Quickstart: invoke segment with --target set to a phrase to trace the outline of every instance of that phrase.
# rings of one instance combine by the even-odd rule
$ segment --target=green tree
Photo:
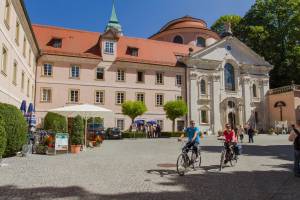
[[[55,113],[50,112],[49,111],[45,117],[44,122],[44,129],[47,130],[51,130],[55,132],[66,132],[67,130],[67,122],[65,117]]]
[[[222,16],[217,20],[216,21],[211,27],[212,30],[216,32],[220,35],[225,32],[225,24],[230,22],[232,30],[234,36],[237,31],[236,31],[238,28],[238,26],[242,18],[240,16],[236,15],[226,15]]]
[[[2,120],[2,116],[0,116],[0,162],[1,164],[1,159],[3,155],[6,148],[6,144],[7,140],[6,132],[4,126],[4,121]]]
[[[300,52],[300,8],[300,0],[256,0],[255,3],[240,22],[237,35],[238,38],[263,57],[275,67],[270,73],[270,84],[272,88],[290,84],[293,79],[296,84],[300,84],[300,79],[298,78],[300,74],[300,64],[299,60]]]
[[[103,124],[103,118],[99,117],[93,117],[95,118],[92,117],[87,120],[88,125],[90,123],[96,123]]]
[[[3,122],[4,120],[4,126],[7,138],[6,146],[4,154],[4,157],[13,156],[19,151],[21,150],[23,145],[26,144],[27,141],[28,125],[21,111],[16,107],[12,105],[0,103],[0,117],[1,115]]]
[[[147,110],[147,108],[145,104],[143,102],[139,101],[127,101],[122,104],[122,113],[125,115],[129,116],[131,118],[132,124],[134,123],[134,119],[139,116],[144,114]]]
[[[72,131],[71,138],[71,144],[74,145],[79,145],[83,144],[84,132],[84,122],[82,117],[78,115],[78,116],[75,117],[73,121]]]
[[[166,113],[168,119],[172,120],[172,130],[174,133],[175,129],[175,122],[176,118],[182,117],[187,114],[188,109],[186,104],[185,102],[181,100],[176,100],[178,101],[171,101],[167,102],[164,106],[164,110]]]

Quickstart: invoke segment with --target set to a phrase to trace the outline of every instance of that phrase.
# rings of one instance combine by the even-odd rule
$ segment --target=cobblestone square
[[[203,139],[202,146],[203,167],[199,170],[190,172],[182,177],[177,175],[175,165],[177,157],[180,152],[181,145],[175,138],[167,139],[110,140],[105,142],[100,148],[89,149],[77,155],[67,154],[52,156],[33,155],[24,158],[16,157],[5,159],[6,166],[0,168],[0,200],[41,199],[104,199],[127,200],[178,199],[263,199],[267,200],[272,199],[288,199],[293,200],[300,199],[300,179],[294,177],[291,171],[293,164],[293,148],[287,140],[287,136],[274,136],[263,135],[255,137],[255,144],[244,143],[243,148],[243,153],[235,167],[227,167],[220,173],[218,167],[222,144],[213,135]]]

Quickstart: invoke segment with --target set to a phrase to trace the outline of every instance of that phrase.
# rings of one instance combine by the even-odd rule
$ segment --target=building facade
[[[269,108],[269,117],[268,124],[269,128],[281,128],[282,125],[287,126],[289,127],[290,125],[295,124],[300,122],[300,86],[292,84],[292,85],[287,86],[269,90],[267,98],[267,100]]]
[[[130,127],[131,120],[121,112],[121,104],[128,100],[136,100],[144,102],[148,108],[148,112],[137,118],[146,121],[156,120],[160,124],[164,131],[170,131],[172,127],[172,121],[168,120],[162,106],[168,101],[182,99],[187,102],[189,109],[188,115],[176,121],[177,130],[182,130],[190,120],[195,120],[200,127],[202,131],[216,132],[222,129],[225,123],[230,123],[234,127],[248,123],[258,129],[265,129],[268,123],[266,96],[269,86],[269,72],[273,67],[240,41],[229,34],[222,38],[217,34],[209,29],[205,21],[188,16],[170,21],[157,32],[148,39],[136,38],[124,36],[121,25],[118,20],[114,5],[112,11],[110,19],[103,33],[69,29],[65,28],[41,25],[31,25],[26,12],[23,1],[11,0],[3,0],[0,5],[1,14],[0,32],[1,46],[0,102],[6,102],[18,106],[23,99],[29,102],[35,101],[38,122],[42,125],[43,118],[50,109],[71,105],[85,103],[98,105],[112,110],[115,114],[115,120],[104,122],[106,127],[116,126],[124,130]]]
[[[114,7],[113,8],[111,18],[103,34],[62,28],[39,25],[33,25],[33,29],[36,35],[41,51],[41,55],[38,60],[36,83],[37,81],[36,110],[40,123],[49,109],[70,105],[86,103],[98,105],[112,110],[115,114],[115,120],[104,122],[106,127],[117,126],[123,130],[129,128],[131,121],[129,117],[123,115],[121,111],[121,104],[127,100],[134,100],[143,101],[146,105],[148,110],[144,115],[137,118],[147,121],[156,120],[166,132],[172,129],[172,122],[167,119],[163,107],[165,102],[178,99],[186,99],[186,66],[177,61],[181,58],[188,55],[191,49],[196,51],[201,48],[191,45],[186,45],[148,39],[134,38],[123,36],[122,28],[118,21]],[[182,130],[185,125],[186,117],[177,120],[178,130]]]
[[[25,100],[29,103],[34,103],[35,95],[35,80],[36,60],[39,54],[37,43],[31,27],[31,24],[26,11],[23,1],[15,0],[1,0],[0,3],[0,73],[0,102],[12,104],[19,107],[22,101]]]
[[[189,70],[188,84],[189,92],[188,96],[189,110],[189,118],[195,120],[204,132],[206,131],[215,133],[224,129],[224,124],[229,123],[233,127],[240,125],[250,124],[257,129],[266,129],[267,119],[267,114],[266,95],[269,89],[269,72],[272,68],[272,66],[248,47],[236,38],[228,36],[206,48],[192,54],[183,60]]]

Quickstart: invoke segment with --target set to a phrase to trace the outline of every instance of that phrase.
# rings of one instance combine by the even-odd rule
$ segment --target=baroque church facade
[[[39,51],[33,64],[36,68],[35,84],[32,89],[38,121],[41,125],[48,110],[59,107],[86,103],[108,108],[114,112],[115,116],[114,121],[104,121],[106,127],[116,126],[123,130],[130,126],[131,120],[122,114],[121,104],[128,100],[136,100],[144,102],[149,109],[143,116],[139,116],[137,120],[151,121],[155,120],[159,123],[164,131],[170,131],[173,123],[166,117],[163,107],[165,102],[173,100],[182,99],[187,102],[189,109],[188,116],[177,119],[176,126],[178,131],[182,130],[191,120],[195,121],[202,131],[215,133],[223,129],[224,123],[229,123],[233,126],[243,125],[247,123],[258,129],[265,129],[267,117],[266,94],[269,89],[269,78],[268,73],[273,67],[240,41],[229,34],[225,37],[221,36],[209,29],[205,21],[188,16],[170,21],[156,33],[147,39],[129,37],[124,34],[113,5],[110,19],[103,33],[83,31],[44,25],[31,25],[29,21],[33,36],[37,42]],[[26,12],[24,3],[21,8]],[[1,77],[1,81],[7,81]]]

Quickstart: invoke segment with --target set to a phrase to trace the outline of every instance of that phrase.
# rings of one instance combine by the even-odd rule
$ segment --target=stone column
[[[220,81],[220,75],[213,75],[212,78],[212,88],[211,92],[212,106],[211,113],[213,121],[212,122],[213,126],[212,130],[214,134],[217,134],[218,130],[222,130],[221,120],[220,105],[221,100],[220,93],[221,86]]]
[[[249,121],[251,117],[251,99],[250,82],[250,77],[244,77],[243,80],[243,84],[242,91],[243,95],[244,113],[244,120],[242,120],[246,123],[249,122]]]
[[[198,99],[198,95],[197,78],[197,74],[195,72],[191,72],[190,77],[190,120],[195,120],[196,123],[198,123],[198,115],[197,117],[198,109],[198,102],[197,104]]]
[[[263,112],[262,115],[263,123],[263,127],[264,131],[267,131],[269,127],[269,117],[268,101],[267,95],[269,90],[269,79],[265,79],[261,81],[261,88],[262,86],[261,92],[261,96],[262,108]]]

